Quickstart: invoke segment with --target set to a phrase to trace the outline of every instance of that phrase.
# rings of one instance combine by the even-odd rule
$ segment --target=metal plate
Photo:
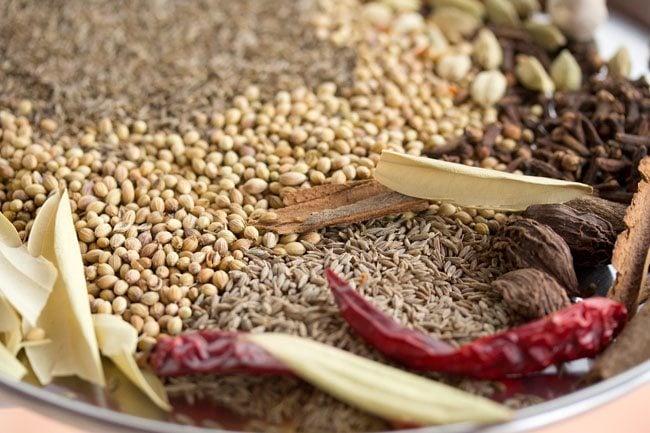
[[[30,408],[36,412],[64,421],[79,428],[102,433],[115,433],[127,431],[154,433],[168,433],[185,432],[190,433],[225,432],[225,430],[206,429],[153,420],[120,413],[66,397],[22,382],[13,382],[0,378],[0,398],[10,403]],[[422,433],[510,433],[521,432],[543,426],[580,414],[621,396],[642,385],[650,382],[650,360],[618,376],[559,398],[518,411],[515,420],[508,423],[492,426],[480,427],[470,424],[460,424],[405,430],[399,432]]]

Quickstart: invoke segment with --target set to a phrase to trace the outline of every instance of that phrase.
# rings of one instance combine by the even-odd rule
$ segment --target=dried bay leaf
[[[52,262],[59,272],[49,300],[37,321],[37,325],[45,330],[50,341],[49,343],[25,347],[25,351],[35,374],[42,384],[47,384],[56,376],[66,376],[75,375],[92,383],[104,386],[105,382],[98,348],[87,299],[87,291],[82,259],[74,226],[67,191],[60,191],[47,200],[36,217],[28,244],[29,252],[35,256],[40,255]],[[23,332],[27,332],[30,324],[23,322]]]
[[[0,334],[3,334],[3,338],[0,340],[5,346],[7,350],[15,356],[20,349],[20,344],[22,339],[22,335],[20,323],[20,318],[14,309],[5,297],[0,293]]]
[[[130,381],[140,389],[157,407],[169,412],[171,408],[164,387],[158,378],[151,373],[140,370],[134,359],[137,343],[137,332],[133,327],[117,316],[102,314],[92,316],[97,341],[102,354],[110,359]]]
[[[392,421],[421,424],[442,424],[460,422],[494,423],[511,419],[514,413],[506,407],[485,398],[479,397],[449,386],[353,354],[312,340],[284,334],[263,333],[261,334],[250,334],[243,337],[258,345],[289,367],[297,376],[350,405]]]
[[[21,362],[16,359],[15,355],[10,352],[1,342],[0,344],[0,375],[17,381],[21,379],[27,372],[26,368],[22,364]]]
[[[582,195],[591,193],[592,189],[589,185],[541,177],[520,175],[474,167],[389,151],[384,151],[375,172],[375,179],[388,188],[408,196],[453,203],[461,206],[510,211],[522,211],[532,204],[562,203]]]
[[[34,326],[52,291],[54,283],[57,277],[57,271],[53,264],[44,258],[32,256],[24,246],[16,248],[0,243],[0,291],[27,323]]]
[[[16,248],[21,246],[22,242],[18,233],[16,229],[10,221],[0,212],[0,242],[10,247]]]

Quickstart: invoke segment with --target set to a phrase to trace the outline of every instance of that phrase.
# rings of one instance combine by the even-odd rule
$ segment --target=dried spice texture
[[[3,2],[0,9],[0,101],[2,105],[16,103],[21,99],[31,99],[35,105],[61,117],[83,115],[90,120],[122,113],[132,117],[145,116],[172,126],[195,111],[223,108],[225,102],[252,84],[258,85],[264,97],[272,97],[279,89],[289,89],[301,85],[314,86],[332,79],[342,86],[350,86],[355,52],[346,48],[339,48],[317,38],[310,22],[317,8],[314,0],[243,0],[239,1],[201,0],[189,2],[152,2],[148,6],[128,1],[109,2],[95,1],[53,1],[42,4],[36,3]]]
[[[347,328],[332,300],[323,275],[324,268],[330,267],[346,278],[357,282],[359,290],[383,310],[402,324],[448,342],[461,343],[516,325],[519,319],[488,284],[505,271],[492,252],[489,238],[454,220],[428,211],[411,217],[385,218],[344,226],[336,226],[321,230],[322,241],[316,246],[305,243],[306,253],[301,256],[280,256],[264,246],[248,250],[246,271],[230,271],[230,280],[218,295],[194,306],[196,314],[186,322],[189,329],[218,329],[230,331],[279,332],[309,337],[375,360],[387,361],[381,355],[367,346]],[[293,418],[301,431],[339,431],[379,429],[383,422],[351,408],[290,378],[253,378],[242,375],[172,378],[167,389],[171,396],[186,396],[189,400],[204,397],[247,416],[258,417],[274,424]],[[464,379],[452,383],[483,396],[495,391],[492,384]]]
[[[516,220],[509,224],[495,237],[494,244],[495,249],[502,252],[509,266],[513,270],[532,267],[552,275],[566,290],[569,295],[574,296],[581,295],[578,291],[578,284],[569,247],[565,241],[549,227],[534,220],[526,218]]]
[[[550,227],[565,240],[572,253],[574,265],[578,267],[591,267],[610,263],[613,248],[616,236],[611,224],[597,215],[589,213],[580,213],[568,206],[560,204],[556,205],[534,205],[527,208],[523,215]]]
[[[568,206],[581,213],[592,213],[600,217],[610,223],[615,232],[618,233],[626,229],[624,218],[627,206],[620,203],[610,201],[597,197],[589,195],[585,195],[564,203]]]
[[[650,359],[650,332],[648,332],[650,325],[650,308],[646,303],[626,326],[618,337],[606,351],[602,355],[598,357],[591,370],[588,377],[592,381],[609,378],[625,371],[649,359]]]
[[[496,279],[491,285],[501,293],[505,300],[512,309],[528,319],[537,319],[571,305],[565,289],[560,286],[554,278],[545,272],[532,268],[527,268],[509,272]]]
[[[650,208],[650,156],[642,160],[638,169],[644,179],[639,183],[637,192],[634,196],[625,217],[625,222],[628,228],[618,236],[614,250],[612,262],[617,271],[616,281],[608,293],[609,297],[625,304],[631,317],[636,312],[640,291],[644,287],[648,272],[648,267],[650,263],[650,219],[647,212]]]
[[[295,233],[300,233],[338,224],[348,224],[408,211],[418,212],[427,209],[428,201],[420,199],[409,197],[393,191],[374,180],[367,180],[340,184],[328,184],[308,189],[301,189],[289,194],[284,197],[284,202],[287,206],[276,211],[277,218],[270,221],[259,221],[252,219],[248,222],[261,228],[270,229],[280,234]]]

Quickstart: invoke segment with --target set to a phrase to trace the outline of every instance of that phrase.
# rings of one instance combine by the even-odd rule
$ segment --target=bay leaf
[[[3,345],[5,344],[0,343],[0,375],[18,381],[27,373],[26,369],[18,359],[16,359],[15,354],[13,354]]]
[[[0,334],[4,334],[0,342],[4,344],[7,350],[15,356],[20,349],[20,345],[22,338],[21,326],[20,318],[14,309],[5,297],[0,293]]]
[[[307,339],[285,334],[264,333],[262,334],[250,334],[243,337],[255,343],[288,366],[299,377],[342,401],[360,409],[392,421],[421,424],[441,424],[462,422],[493,423],[512,419],[513,412],[504,406],[489,400],[405,371],[376,362],[330,346]]]
[[[53,264],[44,258],[32,256],[24,246],[16,248],[0,243],[0,291],[25,321],[31,325],[35,324],[51,293],[57,276],[57,271]]]
[[[0,212],[0,242],[10,247],[16,248],[22,245],[21,239],[14,225]]]
[[[383,151],[374,175],[376,180],[385,186],[404,195],[431,200],[453,203],[460,206],[508,211],[522,211],[532,204],[562,203],[582,195],[591,193],[593,188],[584,184],[542,177],[520,175],[458,164],[422,157],[413,156],[390,151]]]
[[[41,255],[52,262],[59,272],[50,297],[38,319],[37,325],[46,331],[49,343],[25,347],[25,351],[34,372],[41,384],[49,384],[54,376],[68,376],[75,375],[94,384],[104,386],[105,382],[88,300],[82,260],[67,191],[63,190],[58,192],[47,200],[36,217],[28,244],[28,251],[35,256]],[[30,327],[28,323],[23,321],[23,332],[27,333]]]
[[[158,378],[149,372],[140,370],[134,358],[137,342],[137,332],[131,325],[123,321],[120,317],[106,314],[94,314],[92,318],[96,336],[101,353],[110,359],[131,382],[136,386],[157,406],[166,411],[170,411],[171,409],[164,387]]]

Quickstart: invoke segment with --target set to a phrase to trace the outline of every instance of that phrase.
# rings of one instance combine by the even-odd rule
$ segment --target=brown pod
[[[535,268],[550,274],[564,287],[570,296],[581,296],[570,250],[566,242],[548,226],[528,218],[520,218],[507,225],[499,232],[494,241],[494,248],[502,253],[508,267],[512,270],[527,268]]]
[[[526,268],[508,272],[492,282],[492,286],[501,293],[509,307],[524,317],[531,320],[540,318],[571,305],[570,301],[564,288],[549,274],[534,268]]]
[[[575,267],[592,267],[610,263],[616,235],[610,223],[593,213],[581,213],[568,206],[561,204],[550,204],[548,205],[534,205],[527,208],[523,215],[550,227],[565,240],[571,251]]]

